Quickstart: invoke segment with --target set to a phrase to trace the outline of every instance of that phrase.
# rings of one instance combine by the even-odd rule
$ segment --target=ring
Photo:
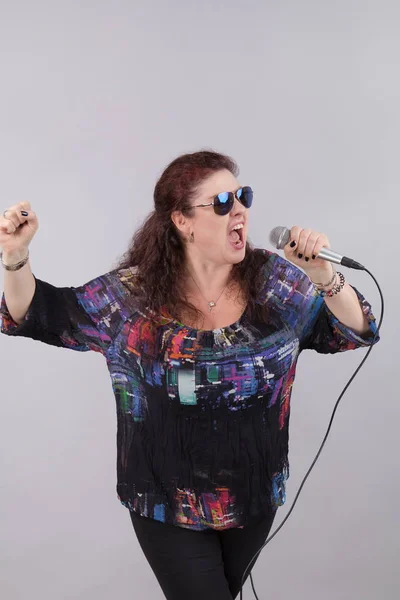
[[[7,213],[9,209],[7,209],[3,211],[3,217],[7,219],[7,220],[11,220],[10,219],[6,217],[6,211]]]

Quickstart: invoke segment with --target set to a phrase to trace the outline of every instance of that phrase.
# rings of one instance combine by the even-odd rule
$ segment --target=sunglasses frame
[[[241,200],[237,195],[240,190],[244,191],[246,188],[251,190],[253,192],[252,188],[249,186],[243,186],[239,188],[234,192],[220,192],[229,194],[229,201],[231,204],[229,209],[226,213],[220,214],[215,210],[216,206],[215,203],[218,199],[219,193],[214,197],[212,202],[203,204],[195,205],[190,208],[202,207],[213,206],[215,214],[219,216],[225,216],[233,209],[235,199],[237,200],[244,206]],[[251,207],[245,207],[247,209]],[[233,202],[232,200],[233,197]]]

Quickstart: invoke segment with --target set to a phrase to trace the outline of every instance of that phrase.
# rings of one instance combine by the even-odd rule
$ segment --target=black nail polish
[[[316,255],[312,255],[312,259],[315,260],[316,259]]]
[[[290,244],[290,248],[291,246],[293,248],[296,244],[295,240],[294,242],[293,240]]]
[[[298,256],[298,257],[300,260],[303,256],[303,254],[299,253]]]
[[[309,261],[309,257],[305,257],[305,261],[308,262]]]
[[[28,217],[28,212],[24,211],[21,211],[22,216],[26,217],[27,215]]]

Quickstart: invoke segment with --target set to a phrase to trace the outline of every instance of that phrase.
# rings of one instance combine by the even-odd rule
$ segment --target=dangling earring
[[[190,243],[194,243],[194,234],[192,231],[190,235],[188,238],[188,242]]]

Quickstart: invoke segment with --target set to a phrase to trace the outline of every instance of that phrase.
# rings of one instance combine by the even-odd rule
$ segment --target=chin
[[[246,245],[240,250],[235,250],[231,249],[229,253],[229,261],[233,264],[237,264],[243,261],[245,257],[246,253]]]

